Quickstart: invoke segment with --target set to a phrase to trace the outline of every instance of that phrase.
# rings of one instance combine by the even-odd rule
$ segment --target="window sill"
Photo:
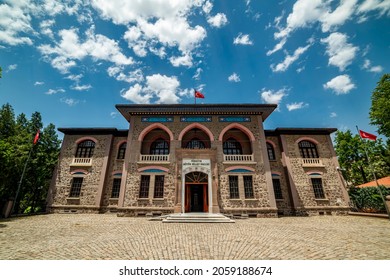
[[[109,198],[109,202],[110,201],[114,202],[119,200],[119,198]]]
[[[147,201],[150,199],[148,198],[138,198],[138,201]]]
[[[274,200],[278,201],[284,201],[284,199],[282,198],[279,198]]]
[[[79,205],[80,203],[80,198],[78,197],[68,197],[67,200],[67,204],[72,205]]]
[[[257,201],[257,199],[255,198],[245,198],[245,201]]]
[[[241,201],[241,199],[239,198],[229,198],[229,200],[234,201]]]
[[[329,199],[325,198],[315,198],[316,201],[323,202],[329,202]]]
[[[153,198],[153,201],[164,201],[164,198]]]

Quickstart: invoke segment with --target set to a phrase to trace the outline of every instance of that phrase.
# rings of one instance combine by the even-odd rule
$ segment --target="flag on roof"
[[[195,98],[205,98],[205,96],[200,92],[196,90],[194,90],[195,92],[194,91]]]

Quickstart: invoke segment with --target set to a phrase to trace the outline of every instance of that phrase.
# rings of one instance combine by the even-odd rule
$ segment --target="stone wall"
[[[49,205],[49,211],[53,211],[56,212],[68,209],[79,212],[95,212],[99,211],[100,205],[97,205],[99,185],[101,182],[102,172],[104,176],[105,170],[103,170],[104,160],[107,145],[111,146],[110,135],[65,135],[61,148],[60,161],[58,166],[54,185],[51,191],[52,198],[51,196],[52,205]],[[93,157],[92,158],[92,166],[87,167],[75,166],[71,166],[72,161],[75,156],[78,140],[85,137],[96,140]],[[69,198],[73,177],[83,177],[83,181],[79,198]]]
[[[332,152],[333,148],[327,135],[312,135],[308,137],[318,143],[317,147],[319,158],[322,162],[323,166],[311,167],[302,167],[302,159],[299,152],[298,141],[303,136],[297,135],[284,135],[287,145],[286,155],[288,156],[289,164],[288,170],[295,184],[297,197],[296,206],[297,214],[304,215],[332,214],[333,213],[344,212],[348,210],[348,200],[343,191],[343,185],[336,168],[338,165]],[[323,187],[325,195],[325,199],[315,199],[313,188],[312,189],[311,176],[313,173],[321,175]]]

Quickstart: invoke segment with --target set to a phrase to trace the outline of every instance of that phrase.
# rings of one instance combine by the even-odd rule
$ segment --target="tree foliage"
[[[371,124],[378,127],[378,133],[384,135],[388,138],[390,138],[390,74],[384,74],[378,83],[372,94],[371,99],[372,102],[369,115],[370,116]]]
[[[387,145],[383,143],[382,139],[378,138],[377,141],[362,141],[357,134],[353,135],[350,130],[344,132],[340,131],[336,132],[335,143],[335,149],[341,169],[344,177],[350,186],[355,186],[374,180],[372,173],[373,170],[377,178],[388,176],[390,173],[390,158],[389,149]],[[365,153],[366,148],[371,164],[372,171]]]
[[[20,114],[16,118],[11,105],[7,103],[2,106],[0,110],[0,204],[10,199],[15,197],[19,181],[30,151],[31,149],[31,156],[28,162],[25,174],[16,203],[16,209],[20,214],[28,209],[32,211],[41,209],[45,210],[45,202],[53,170],[57,162],[60,147],[60,143],[53,124],[43,127],[42,119],[39,112],[34,112],[29,120],[24,113]],[[41,133],[37,144],[33,146],[33,141],[35,134],[39,129]]]
[[[367,212],[379,212],[386,213],[386,209],[381,196],[379,192],[377,187],[355,188],[354,187],[349,190],[349,195],[354,205],[358,211]],[[390,189],[380,186],[381,191],[384,196],[390,195]]]

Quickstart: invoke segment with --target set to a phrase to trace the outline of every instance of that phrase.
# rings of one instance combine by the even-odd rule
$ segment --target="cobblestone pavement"
[[[251,260],[266,259],[272,260],[305,259],[390,259],[390,220],[368,217],[334,216],[266,218],[238,220],[233,224],[168,224],[141,218],[118,217],[113,214],[50,214],[4,220],[0,220],[0,259],[107,259],[170,260],[174,259],[191,260],[211,259],[216,260]]]

